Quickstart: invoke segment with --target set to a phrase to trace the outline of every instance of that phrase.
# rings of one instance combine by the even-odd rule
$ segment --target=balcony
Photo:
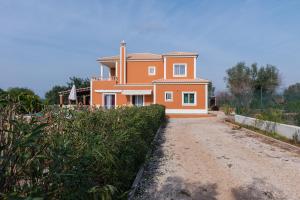
[[[92,77],[91,80],[94,81],[116,81],[117,82],[118,81],[118,77],[114,76],[106,77],[101,76],[97,77]]]

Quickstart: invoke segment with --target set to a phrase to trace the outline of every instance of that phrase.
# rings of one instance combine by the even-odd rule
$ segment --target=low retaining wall
[[[237,123],[255,127],[261,130],[263,130],[269,132],[275,132],[280,135],[284,136],[290,139],[294,139],[297,134],[297,137],[299,141],[300,139],[300,127],[296,126],[278,123],[267,121],[260,120],[253,118],[240,115],[235,115],[234,118],[235,122]]]

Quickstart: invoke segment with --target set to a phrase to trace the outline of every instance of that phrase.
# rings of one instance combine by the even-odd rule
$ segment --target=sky
[[[26,87],[32,89],[41,97],[55,85],[64,85],[70,76],[76,76],[84,78],[100,75],[99,64],[95,61],[98,57],[115,55],[119,53],[120,41],[124,39],[127,44],[127,52],[131,53],[138,52],[164,53],[171,51],[183,51],[196,52],[200,55],[197,60],[197,76],[203,78],[211,80],[219,92],[226,89],[224,78],[227,69],[233,66],[238,62],[243,61],[249,64],[256,62],[259,66],[269,64],[275,65],[279,69],[282,80],[282,88],[300,81],[300,0],[228,0],[224,1],[218,0],[155,0],[126,0],[122,1],[80,0],[0,0],[0,88],[5,89],[12,87]]]

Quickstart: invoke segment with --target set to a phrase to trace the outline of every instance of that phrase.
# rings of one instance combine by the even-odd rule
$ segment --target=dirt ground
[[[136,193],[135,199],[162,199],[166,200],[177,199],[211,200],[218,199],[222,200],[233,199],[247,200],[280,199],[296,200],[300,199],[300,149],[272,140],[263,137],[245,130],[237,129],[225,123],[221,115],[217,117],[194,119],[171,119],[165,129],[160,133],[155,150],[146,168]]]

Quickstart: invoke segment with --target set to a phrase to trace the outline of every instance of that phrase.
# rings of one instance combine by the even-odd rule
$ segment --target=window
[[[170,102],[173,101],[173,92],[168,92],[170,91],[166,92],[165,93],[165,100],[166,102]]]
[[[186,71],[187,65],[185,64],[174,64],[173,67],[173,76],[176,77],[185,77],[187,72]]]
[[[182,104],[185,105],[196,105],[196,92],[183,92],[182,95]]]
[[[114,94],[103,94],[103,105],[105,109],[110,109],[115,107],[115,103],[116,95]]]
[[[148,69],[148,75],[152,76],[155,75],[156,75],[156,67],[154,66],[149,66]]]
[[[144,96],[142,95],[132,95],[132,104],[139,107],[144,105]]]

